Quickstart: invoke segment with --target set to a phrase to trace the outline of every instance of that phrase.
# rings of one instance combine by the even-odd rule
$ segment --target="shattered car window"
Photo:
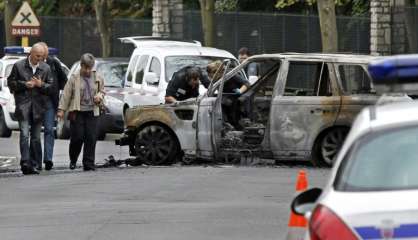
[[[206,70],[207,65],[212,62],[218,60],[223,60],[226,58],[207,56],[168,56],[170,57],[166,57],[165,61],[166,73],[166,82],[170,81],[174,73],[176,72],[182,68],[188,66],[196,66],[201,68],[202,69]],[[233,64],[235,64],[235,61],[232,61]]]
[[[120,62],[116,62],[112,63],[103,63],[98,65],[97,68],[97,72],[103,77],[104,81],[104,85],[107,87],[121,87],[123,79],[128,67],[128,63]]]

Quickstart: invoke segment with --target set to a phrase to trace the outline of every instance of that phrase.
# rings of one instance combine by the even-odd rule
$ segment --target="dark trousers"
[[[42,167],[42,148],[41,143],[40,136],[42,125],[42,121],[34,121],[32,115],[33,114],[29,114],[29,118],[27,120],[23,120],[19,121],[20,137],[19,141],[21,157],[20,164],[22,168],[37,168]]]
[[[74,117],[70,121],[70,133],[71,131],[69,150],[70,160],[72,163],[76,163],[82,147],[83,147],[83,154],[82,163],[84,168],[94,168],[95,164],[95,152],[97,133],[97,117],[95,117],[93,111],[78,111],[73,113]]]
[[[55,122],[56,108],[53,104],[52,101],[48,101],[46,107],[47,109],[45,113],[43,122],[44,130],[44,158],[43,156],[44,163],[49,161],[52,162],[54,145],[55,138],[54,131]]]
[[[230,123],[236,130],[240,130],[239,121],[240,113],[239,106],[239,102],[237,98],[237,96],[224,96],[222,100],[222,108],[223,116],[226,122]]]

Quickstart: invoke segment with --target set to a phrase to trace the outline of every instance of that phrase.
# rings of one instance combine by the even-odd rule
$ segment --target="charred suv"
[[[331,166],[348,132],[355,117],[364,106],[397,101],[411,101],[405,94],[379,96],[374,89],[367,67],[368,63],[378,57],[359,55],[335,54],[305,54],[289,53],[261,55],[252,57],[239,66],[231,70],[218,81],[212,84],[205,95],[197,99],[192,99],[172,105],[142,106],[130,109],[125,114],[125,132],[123,137],[117,140],[117,144],[130,146],[130,154],[149,164],[166,164],[181,158],[188,162],[198,159],[229,161],[257,162],[263,159],[282,160],[311,160],[318,165]],[[251,85],[246,92],[240,95],[223,91],[224,86],[236,75],[246,78],[244,68],[255,61],[260,70],[258,76],[249,78]]]

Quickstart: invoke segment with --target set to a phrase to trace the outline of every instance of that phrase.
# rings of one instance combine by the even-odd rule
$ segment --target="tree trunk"
[[[320,24],[322,44],[322,48],[323,52],[328,52],[326,53],[334,52],[338,52],[338,35],[336,23],[335,4],[334,0],[318,0],[317,2]]]
[[[14,0],[5,0],[4,5],[5,3],[4,16],[4,20],[6,43],[7,46],[14,45],[16,44],[16,37],[13,36],[11,32],[11,24],[16,13],[17,9],[16,1]]]
[[[110,13],[111,6],[111,1],[109,0],[94,0],[94,8],[95,8],[97,24],[99,33],[100,33],[102,49],[102,57],[109,57],[111,53],[111,40],[112,28],[111,30],[112,23],[112,19]]]
[[[199,0],[201,9],[202,22],[202,26],[204,35],[204,42],[206,46],[213,47],[215,43],[214,40],[214,16],[215,0]]]

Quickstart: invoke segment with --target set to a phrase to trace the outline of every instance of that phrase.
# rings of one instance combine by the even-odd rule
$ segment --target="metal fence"
[[[96,18],[83,17],[85,18],[73,17],[51,17],[40,17],[41,25],[41,37],[37,38],[30,38],[30,44],[39,41],[44,41],[50,46],[59,48],[60,54],[60,59],[69,66],[80,58],[82,53],[89,52],[97,56],[101,56],[101,44],[96,22]],[[112,56],[119,57],[129,57],[132,51],[133,46],[129,44],[122,44],[117,38],[122,37],[136,35],[152,35],[152,23],[151,19],[143,19],[139,20],[127,19],[116,19],[113,23],[112,46]],[[0,34],[4,32],[3,18],[0,27]],[[5,46],[5,40],[3,37],[0,42],[0,47]]]
[[[246,46],[255,53],[292,52],[319,52],[322,50],[319,20],[318,16],[310,15],[300,15],[261,13],[228,12],[215,15],[215,46],[229,51],[235,54],[241,46]],[[339,51],[343,52],[364,53],[369,53],[370,43],[370,18],[366,17],[345,17],[337,16],[337,24],[339,44]],[[184,34],[185,38],[203,41],[200,12],[196,11],[186,11],[184,17]]]
[[[234,54],[242,46],[246,46],[254,53],[295,52],[321,52],[321,37],[318,16],[263,13],[229,12],[216,14],[216,28],[215,32],[216,38],[216,47],[227,50]],[[69,66],[78,59],[82,53],[87,52],[100,56],[101,52],[100,39],[95,18],[61,17],[40,17],[41,25],[41,38],[30,38],[30,43],[40,40],[45,41],[49,45],[60,49],[60,58]],[[369,53],[370,33],[370,19],[358,17],[337,17],[339,40],[339,50],[343,52]],[[112,56],[129,57],[134,46],[122,44],[116,38],[135,35],[152,35],[152,19],[115,19],[113,24],[112,47]],[[203,41],[200,11],[184,11],[183,38]],[[0,33],[4,37],[4,29],[3,18],[1,18]],[[0,42],[1,49],[5,44],[5,39],[1,37]]]
[[[392,24],[396,24],[396,27],[392,27],[391,40],[392,43],[391,50],[392,53],[418,53],[418,7],[407,7],[403,8],[395,7],[392,11]]]

